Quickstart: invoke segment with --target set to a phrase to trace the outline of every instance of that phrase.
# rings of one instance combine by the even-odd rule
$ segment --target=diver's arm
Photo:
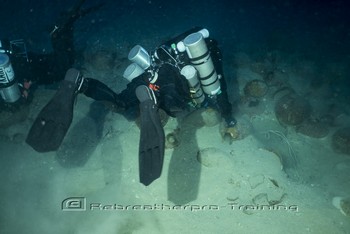
[[[218,46],[218,44],[216,40],[212,39],[207,39],[207,43],[210,51],[211,51],[211,55],[217,74],[220,74],[220,92],[214,97],[214,101],[216,109],[220,112],[222,116],[225,120],[228,126],[229,127],[233,127],[236,123],[236,121],[232,113],[232,106],[229,100],[227,92],[227,86],[225,78],[223,71],[222,58],[222,53]]]
[[[204,104],[204,107],[208,105],[212,107],[218,111],[224,119],[227,125],[227,127],[233,127],[236,123],[236,121],[232,113],[232,106],[228,99],[226,88],[222,79],[221,80],[221,89],[218,94],[217,94],[213,96],[209,96],[207,99],[207,103]]]
[[[226,84],[224,77],[221,77],[220,81],[221,87],[221,93],[217,95],[216,99],[217,101],[217,106],[219,111],[229,127],[233,127],[236,123],[237,122],[233,116],[232,111],[232,106],[228,99],[227,89]]]

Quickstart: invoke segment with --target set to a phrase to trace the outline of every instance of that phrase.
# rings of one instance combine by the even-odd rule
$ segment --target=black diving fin
[[[27,136],[26,141],[32,148],[39,152],[43,152],[56,151],[61,144],[71,124],[73,117],[73,111],[74,103],[77,93],[77,86],[76,82],[80,76],[80,72],[78,70],[71,68],[66,72],[65,79],[61,83],[59,88],[56,93],[46,106],[41,110],[34,122]]]
[[[155,180],[160,177],[162,170],[164,157],[165,143],[165,136],[160,117],[158,111],[158,107],[156,103],[156,99],[154,95],[153,91],[146,86],[140,86],[136,88],[136,95],[140,102],[140,129],[139,156],[139,172],[140,182],[146,186],[150,184]]]

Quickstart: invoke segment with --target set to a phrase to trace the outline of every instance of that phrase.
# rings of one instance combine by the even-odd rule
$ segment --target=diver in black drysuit
[[[97,101],[101,101],[106,103],[119,113],[125,114],[130,110],[138,107],[140,116],[139,168],[140,182],[147,186],[161,175],[164,156],[165,142],[165,135],[157,108],[163,109],[170,116],[177,117],[201,107],[211,107],[216,109],[226,121],[226,133],[230,134],[236,124],[236,120],[232,115],[232,107],[228,99],[225,80],[223,76],[221,54],[214,39],[205,38],[208,49],[203,58],[210,54],[215,69],[211,74],[217,73],[221,75],[216,77],[214,82],[210,81],[209,85],[220,83],[219,89],[214,90],[214,95],[203,94],[205,98],[200,104],[194,105],[189,82],[179,71],[190,62],[178,58],[174,58],[169,46],[157,48],[152,59],[152,64],[141,73],[131,77],[131,81],[121,93],[117,94],[104,84],[96,79],[84,77],[77,69],[72,68],[68,70],[56,94],[42,110],[34,122],[25,141],[39,152],[56,151],[61,144],[72,121],[75,96],[81,93]],[[179,36],[183,37],[199,29],[195,28]]]
[[[161,65],[158,73],[157,88],[154,92],[157,99],[158,107],[165,111],[169,115],[176,118],[183,111],[190,111],[193,107],[188,103],[191,103],[190,88],[185,77],[181,75],[179,69],[170,63],[162,61],[158,61]],[[122,114],[129,109],[139,105],[139,101],[135,93],[136,87],[143,85],[149,87],[150,83],[148,73],[144,73],[133,79],[127,86],[127,88],[118,94],[115,93],[102,83],[94,79],[89,78],[85,78],[80,92],[91,98],[101,101],[106,101],[114,105]],[[211,107],[217,110],[225,120],[228,128],[235,126],[236,122],[232,112],[232,106],[228,99],[226,82],[223,74],[222,59],[222,55],[215,40],[211,39],[207,39],[208,48],[211,52],[211,56],[216,70],[218,74],[221,74],[220,82],[221,90],[221,94],[211,97],[206,97],[205,102],[201,104],[201,107]],[[177,37],[182,37],[200,29],[196,27]],[[177,39],[175,38],[163,44],[168,44]]]
[[[232,114],[232,106],[228,99],[226,83],[223,74],[221,53],[215,41],[209,38],[205,39],[208,51],[197,58],[193,58],[192,61],[205,60],[199,64],[207,66],[206,63],[211,60],[207,58],[208,54],[211,57],[215,70],[203,79],[213,78],[216,71],[221,76],[207,82],[215,94],[211,95],[201,93],[200,96],[205,95],[204,99],[199,103],[199,97],[193,95],[194,91],[194,87],[198,87],[199,82],[191,88],[189,82],[181,71],[187,64],[191,64],[191,58],[184,56],[186,53],[177,53],[174,45],[179,39],[197,32],[201,28],[194,28],[174,39],[157,48],[150,60],[150,64],[142,74],[135,77],[128,77],[128,67],[124,73],[124,77],[131,78],[131,82],[127,86],[127,88],[120,93],[116,94],[103,84],[95,80],[87,78],[82,78],[82,85],[79,91],[96,100],[107,101],[115,106],[125,114],[131,108],[138,107],[140,114],[139,168],[139,172],[140,182],[147,186],[161,176],[162,169],[164,158],[165,140],[165,136],[160,117],[158,112],[158,108],[162,109],[169,115],[173,117],[179,117],[201,107],[211,107],[217,110],[225,120],[226,124],[226,128],[224,134],[232,138],[234,137],[236,121]],[[141,57],[139,61],[141,67],[148,57]],[[219,78],[219,91],[215,90],[215,83],[216,85]],[[136,46],[136,51],[143,53],[141,48]],[[202,83],[202,88],[206,85]]]
[[[75,55],[73,31],[74,24],[76,20],[91,12],[96,10],[102,6],[102,4],[85,9],[80,9],[85,0],[79,0],[71,10],[63,13],[51,32],[50,34],[53,51],[52,53],[44,54],[40,54],[27,51],[23,40],[0,40],[0,52],[7,55],[12,66],[15,78],[12,82],[17,82],[20,94],[19,98],[16,97],[9,102],[0,99],[0,103],[3,108],[12,111],[14,111],[22,105],[27,104],[32,100],[34,91],[37,86],[40,85],[52,84],[62,80],[67,70],[72,67],[75,61]],[[4,85],[1,81],[0,83],[0,92]],[[9,95],[12,95],[17,92],[10,92]],[[17,83],[13,85],[17,87]]]
[[[69,69],[74,63],[74,50],[72,38],[72,25],[66,25],[63,29],[58,32],[52,33],[51,40],[54,51],[49,54],[39,54],[32,52],[26,52],[22,43],[23,48],[19,48],[19,43],[10,45],[12,42],[5,40],[1,40],[1,48],[8,56],[11,62],[16,81],[18,83],[18,87],[13,87],[19,89],[21,95],[17,97],[13,97],[14,102],[6,102],[6,100],[0,100],[1,104],[9,108],[29,103],[33,97],[32,93],[37,85],[46,84],[50,84],[62,80],[67,69]],[[24,50],[19,54],[15,52],[20,50]]]

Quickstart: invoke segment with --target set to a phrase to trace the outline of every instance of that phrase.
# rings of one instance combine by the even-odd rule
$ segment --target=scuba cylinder
[[[190,59],[191,64],[195,67],[199,74],[199,79],[203,89],[204,93],[210,95],[214,95],[220,92],[220,82],[207,46],[202,33],[198,31],[197,33],[193,33],[189,35],[184,39],[183,43],[184,43],[187,54]]]
[[[130,51],[128,55],[128,59],[132,62],[126,69],[123,74],[123,77],[127,79],[130,82],[135,78],[144,73],[151,65],[151,58],[147,51],[141,46],[139,45],[135,45]]]
[[[127,79],[130,82],[135,78],[144,73],[145,71],[143,68],[136,63],[131,63],[126,69],[123,74],[123,77]]]
[[[190,88],[191,96],[196,105],[199,104],[200,104],[204,101],[205,97],[202,90],[201,86],[198,79],[197,71],[194,67],[190,65],[185,65],[181,70],[181,75],[183,75],[187,80],[189,84]]]
[[[21,96],[21,93],[19,89],[17,81],[15,80],[15,76],[10,59],[8,55],[3,53],[0,53],[0,94],[3,100],[8,103],[13,103],[17,101]]]
[[[151,56],[148,53],[144,48],[139,45],[134,46],[129,53],[128,58],[134,64],[130,64],[126,69],[123,76],[130,81],[145,72],[150,72],[149,82],[153,84],[157,81],[157,69],[163,65],[161,64],[170,64],[175,67],[178,68],[182,75],[185,76],[191,88],[191,95],[195,103],[198,104],[202,103],[205,98],[204,93],[213,96],[220,93],[220,81],[211,57],[206,43],[206,39],[209,38],[209,32],[206,28],[196,27],[185,32],[166,42],[157,48]]]
[[[131,50],[128,55],[128,59],[133,62],[139,65],[142,69],[146,70],[151,65],[151,61],[150,56],[146,50],[142,47],[139,45],[135,45]]]

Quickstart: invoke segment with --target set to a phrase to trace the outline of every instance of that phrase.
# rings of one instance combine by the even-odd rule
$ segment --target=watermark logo
[[[264,211],[281,211],[298,212],[299,210],[298,205],[286,204],[249,204],[229,203],[221,205],[217,204],[206,205],[194,204],[186,204],[182,205],[166,204],[161,203],[159,204],[135,204],[131,205],[114,203],[105,204],[97,202],[91,202],[87,203],[87,199],[84,197],[68,197],[62,201],[61,208],[64,211],[132,211],[137,211],[135,210],[144,211],[189,211],[193,212],[200,211],[217,211],[222,210],[241,211],[245,213],[259,212]]]
[[[61,207],[63,211],[86,211],[86,198],[84,197],[71,197],[64,199],[62,202]]]

